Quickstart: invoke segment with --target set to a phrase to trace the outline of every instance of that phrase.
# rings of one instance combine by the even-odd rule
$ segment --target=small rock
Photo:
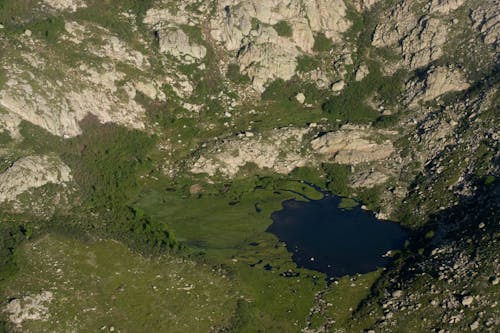
[[[478,225],[479,229],[483,229],[485,227],[485,223],[482,222]]]
[[[479,324],[480,325],[478,321],[476,320],[475,322],[470,325],[470,329],[473,331],[479,328]]]
[[[202,192],[203,188],[200,184],[194,184],[190,187],[189,191],[191,195],[196,195]]]
[[[398,298],[402,296],[403,295],[403,291],[401,290],[397,290],[393,292],[392,295],[393,297]]]
[[[470,306],[473,302],[474,298],[471,296],[465,296],[462,300],[462,302],[461,300],[462,305],[466,306]]]
[[[499,282],[499,278],[495,276],[490,278],[490,283],[493,285],[497,285]]]
[[[32,34],[31,30],[27,29],[26,31],[25,29],[24,35],[28,37],[31,37],[32,35]]]
[[[298,93],[295,97],[297,101],[301,104],[304,104],[306,96],[305,98],[305,95],[302,93]]]
[[[363,64],[358,69],[355,74],[355,79],[356,81],[360,81],[364,79],[369,73],[369,70],[367,66]]]
[[[254,133],[252,132],[245,132],[245,136],[248,137],[254,137]]]
[[[332,84],[331,89],[333,92],[337,92],[343,90],[345,86],[345,82],[342,80],[340,81],[338,81]]]

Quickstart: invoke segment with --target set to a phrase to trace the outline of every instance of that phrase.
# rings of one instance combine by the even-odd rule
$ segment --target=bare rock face
[[[360,12],[362,11],[371,9],[379,0],[354,0],[353,2],[352,0],[355,9]]]
[[[310,129],[285,128],[273,130],[264,137],[260,136],[247,136],[243,138],[235,138],[226,141],[214,151],[210,151],[195,161],[191,169],[192,173],[206,173],[210,176],[214,176],[218,173],[228,177],[234,176],[244,166],[248,163],[253,163],[258,167],[262,169],[267,168],[279,173],[285,174],[291,172],[294,168],[306,165],[307,159],[302,156],[301,152],[303,137]]]
[[[433,100],[438,97],[449,92],[466,90],[470,86],[463,74],[457,69],[451,69],[447,67],[437,67],[428,71],[425,79],[418,82],[410,82],[407,86],[407,90],[410,94],[411,105],[414,106],[420,101],[426,102]]]
[[[255,37],[254,42],[243,46],[239,52],[238,61],[243,72],[253,79],[252,84],[257,91],[264,92],[266,83],[270,80],[280,78],[286,81],[292,78],[295,73],[296,63],[296,57],[300,54],[296,47],[285,38],[278,36],[277,32],[271,27],[266,27],[259,30],[259,35]]]
[[[412,2],[410,1],[399,2],[388,14],[387,20],[385,20],[376,27],[372,40],[372,45],[376,47],[389,47],[396,44],[410,32],[412,28],[416,26],[418,18],[412,10],[411,8]]]
[[[58,10],[64,10],[68,11],[73,12],[77,11],[79,8],[83,8],[87,7],[87,6],[84,0],[43,0],[42,2],[52,8]]]
[[[351,186],[355,188],[371,188],[377,185],[385,183],[389,178],[386,174],[376,171],[367,171],[358,174],[352,177],[351,182]]]
[[[328,160],[332,160],[337,163],[344,164],[356,164],[381,160],[387,158],[393,154],[394,150],[392,143],[388,140],[378,144],[375,140],[376,133],[368,131],[352,126],[344,126],[341,130],[328,133],[313,140],[311,143],[313,150],[322,155]]]
[[[346,31],[350,26],[349,22],[345,17],[347,8],[342,0],[314,0],[314,1],[305,1],[306,13],[312,31],[317,32],[323,32],[326,36],[334,41],[338,41],[341,37],[341,33]]]
[[[443,54],[442,47],[446,41],[447,32],[442,25],[440,20],[429,18],[423,18],[415,28],[403,39],[402,44],[403,59],[410,68],[414,69],[426,66],[428,64],[440,58]]]
[[[431,5],[431,12],[438,12],[448,14],[448,13],[457,9],[464,4],[465,0],[432,0]]]
[[[364,79],[369,73],[369,71],[368,67],[364,64],[362,64],[356,71],[355,75],[355,79],[356,81],[360,81]]]
[[[21,138],[21,135],[18,128],[21,122],[21,119],[16,115],[8,112],[2,111],[0,108],[0,132],[8,132],[8,133],[12,139],[13,138],[17,139]]]
[[[411,69],[415,69],[423,67],[440,58],[443,54],[443,47],[447,40],[448,32],[448,14],[463,5],[464,0],[432,0],[429,4],[422,1],[417,2],[422,6],[423,15],[418,15],[414,8],[416,1],[405,0],[398,3],[388,14],[388,18],[377,26],[372,39],[372,45],[376,47],[390,47],[399,48],[402,55],[404,65]]]
[[[254,90],[263,91],[267,83],[278,78],[289,80],[295,73],[297,55],[304,53],[312,52],[315,33],[323,33],[334,42],[340,41],[341,34],[350,27],[350,22],[345,18],[347,8],[342,0],[315,0],[302,3],[297,0],[278,0],[268,1],[246,0],[225,0],[218,3],[216,16],[210,22],[212,38],[233,54],[240,65],[240,71],[252,78]],[[292,31],[292,36],[279,36],[273,26],[282,21],[287,21]]]
[[[191,0],[187,0],[173,4],[169,1],[157,1],[154,6],[147,11],[143,21],[146,25],[153,29],[159,41],[159,47],[161,52],[173,56],[181,62],[189,64],[202,60],[206,55],[207,51],[205,46],[201,45],[187,34],[185,29],[192,27],[201,27],[206,19],[205,14],[210,11],[208,4],[200,4],[196,1]],[[197,14],[185,7],[197,5],[199,12],[204,14]]]
[[[498,51],[500,47],[500,0],[493,0],[491,1],[486,1],[482,2],[478,8],[472,12],[471,17],[474,27],[481,32],[485,43],[493,45]]]
[[[159,43],[160,51],[171,55],[177,58],[185,60],[187,62],[192,62],[193,59],[201,59],[205,57],[207,51],[205,47],[197,44],[190,40],[187,34],[181,29],[171,29],[162,31],[158,32],[159,38]]]
[[[43,59],[36,59],[36,62],[32,61],[31,54],[25,54],[24,58],[19,58],[17,64],[7,68],[7,80],[3,88],[0,92],[0,107],[13,114],[7,127],[17,127],[17,119],[25,120],[41,127],[55,135],[66,137],[72,137],[81,133],[79,122],[89,114],[97,116],[101,122],[113,122],[134,128],[144,128],[143,120],[144,108],[134,100],[135,91],[127,90],[127,86],[118,87],[117,82],[125,78],[125,74],[118,71],[111,65],[106,65],[98,70],[82,64],[79,68],[62,67],[50,69]],[[49,73],[55,73],[64,71],[64,83]]]
[[[8,315],[8,320],[19,328],[21,328],[24,321],[30,320],[39,320],[46,321],[49,317],[48,306],[52,301],[54,297],[52,292],[48,291],[44,291],[39,294],[30,296],[25,296],[20,299],[13,299],[7,304],[4,310]]]
[[[0,202],[15,200],[18,195],[32,188],[37,188],[49,183],[62,184],[72,180],[71,171],[65,164],[56,157],[52,156],[28,156],[16,161],[13,165],[0,175]]]
[[[103,44],[98,47],[94,46],[89,48],[90,52],[102,58],[107,59],[112,59],[116,61],[126,63],[134,66],[139,69],[145,69],[150,66],[149,62],[143,54],[135,50],[130,49],[125,43],[115,36],[105,36],[101,38]]]

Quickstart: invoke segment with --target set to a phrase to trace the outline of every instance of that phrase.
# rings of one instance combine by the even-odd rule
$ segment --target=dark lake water
[[[289,200],[282,203],[282,210],[274,212],[271,216],[273,222],[267,231],[277,236],[281,241],[285,242],[288,250],[293,253],[293,260],[298,266],[326,273],[328,277],[337,277],[359,273],[366,273],[385,266],[390,262],[391,258],[384,256],[388,250],[403,249],[407,233],[399,224],[387,221],[377,220],[372,212],[361,209],[359,205],[350,209],[337,208],[342,198],[326,193],[322,200],[301,201]]]

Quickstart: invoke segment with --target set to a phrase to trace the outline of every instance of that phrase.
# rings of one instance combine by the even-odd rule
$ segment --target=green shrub
[[[147,156],[155,141],[142,131],[130,130],[111,124],[100,125],[94,119],[89,119],[83,124],[84,131],[82,135],[71,140],[68,149],[62,155],[63,160],[72,168],[74,178],[92,207],[101,207],[107,209],[112,209],[117,206],[121,206],[136,196],[139,190],[136,174],[148,167],[149,163]]]
[[[350,168],[348,165],[336,164],[323,164],[321,168],[325,171],[327,186],[328,190],[337,195],[342,196],[348,197],[351,192],[349,186],[348,187],[349,182]]]
[[[486,175],[488,176],[484,177],[483,184],[487,186],[492,184],[496,181],[496,177],[492,175]]]
[[[350,82],[340,95],[329,98],[322,106],[322,110],[335,118],[343,121],[359,123],[365,123],[374,121],[379,117],[379,113],[366,103],[366,100],[375,95],[388,105],[396,104],[400,95],[404,80],[406,76],[406,72],[400,71],[390,77],[383,76],[377,63],[369,63],[370,73],[361,81]]]
[[[363,190],[358,196],[362,203],[366,205],[370,210],[377,211],[380,209],[381,197],[383,190],[384,189],[381,186],[375,187]]]
[[[23,226],[22,225],[18,225],[13,222],[10,222],[6,224],[2,223],[0,226],[0,281],[4,280],[16,272],[16,265],[15,261],[14,252],[17,246],[24,240],[29,237],[30,231]]]
[[[129,207],[129,214],[128,219],[130,226],[130,230],[134,235],[134,240],[139,248],[147,248],[151,252],[159,253],[177,248],[178,244],[174,237],[170,233],[166,225],[155,220],[150,216],[145,214],[143,210],[139,208]]]
[[[258,30],[261,24],[261,23],[257,18],[253,17],[252,16],[251,23],[251,29],[254,30]]]
[[[279,36],[286,37],[292,37],[293,33],[292,27],[290,26],[288,22],[284,21],[281,21],[279,22],[273,26],[274,28],[277,32]]]
[[[376,128],[391,128],[398,124],[399,117],[398,113],[393,115],[383,115],[378,117],[372,125]]]

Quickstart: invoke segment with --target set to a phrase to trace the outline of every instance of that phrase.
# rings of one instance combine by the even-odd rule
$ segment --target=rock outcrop
[[[433,12],[437,12],[446,14],[457,9],[464,4],[465,0],[432,0],[430,6],[430,11]]]
[[[266,168],[278,173],[285,174],[291,172],[294,168],[306,165],[308,160],[301,154],[302,143],[304,136],[309,130],[308,129],[286,128],[269,131],[263,135],[254,137],[250,135],[229,139],[224,142],[214,150],[210,150],[196,160],[191,168],[191,172],[196,173],[207,173],[210,177],[219,173],[224,176],[233,177],[244,166],[251,163],[262,169]]]
[[[67,11],[74,12],[80,8],[83,8],[88,7],[87,6],[84,0],[43,0],[42,3],[49,6],[50,7],[57,10],[65,10]]]
[[[376,171],[366,171],[353,176],[351,180],[351,186],[354,188],[371,188],[377,185],[385,183],[389,178],[386,174]]]
[[[40,187],[49,183],[58,184],[62,184],[72,180],[71,169],[56,157],[52,156],[39,156],[35,155],[22,158],[18,160],[9,168],[4,172],[0,174],[0,202],[10,201],[15,200],[18,195],[30,189]]]
[[[158,39],[160,51],[174,57],[182,63],[193,63],[201,60],[205,57],[207,52],[206,47],[202,45],[197,41],[190,37],[186,29],[199,32],[201,37],[201,27],[206,19],[204,15],[198,14],[186,8],[192,6],[198,6],[198,13],[205,13],[209,10],[206,4],[200,4],[195,1],[189,0],[173,4],[167,1],[159,2],[152,8],[147,11],[143,22],[154,31]]]
[[[342,0],[327,1],[323,0],[306,1],[302,6],[301,1],[293,0],[258,1],[254,0],[227,0],[218,2],[217,13],[210,23],[212,38],[222,45],[236,57],[241,71],[252,78],[253,86],[257,91],[263,91],[267,82],[280,78],[288,81],[295,72],[297,56],[303,52],[311,52],[314,44],[314,34],[323,33],[334,42],[340,41],[341,34],[349,28],[350,23],[346,18],[347,7]],[[273,26],[285,20],[292,30],[292,36],[279,36]]]
[[[97,116],[101,122],[113,122],[134,128],[145,128],[142,120],[144,113],[143,107],[134,100],[135,91],[128,89],[127,86],[118,87],[118,81],[125,79],[125,74],[116,70],[113,65],[106,65],[102,68],[96,69],[83,64],[77,68],[69,68],[64,66],[57,68],[47,68],[43,62],[38,63],[22,62],[18,59],[18,64],[7,68],[7,80],[3,88],[0,92],[0,107],[13,114],[12,121],[18,118],[25,120],[41,127],[53,134],[66,137],[72,137],[81,133],[79,122],[90,114]],[[54,74],[64,72],[60,80],[54,78]],[[10,128],[16,126],[15,122],[10,122]]]
[[[485,43],[490,44],[494,46],[498,52],[500,48],[500,0],[483,1],[480,6],[475,10],[471,14],[471,18],[473,22],[474,27],[482,33],[483,39]]]
[[[30,296],[25,296],[20,299],[13,299],[7,304],[4,310],[7,314],[10,322],[20,328],[21,328],[24,321],[33,320],[47,320],[49,317],[49,311],[48,306],[52,301],[54,297],[53,293],[49,291],[44,291],[39,294]]]
[[[204,46],[194,43],[182,29],[171,29],[158,32],[159,43],[160,51],[166,53],[190,63],[195,59],[199,60],[205,57],[207,52],[206,48]]]
[[[391,156],[394,152],[394,148],[390,140],[385,140],[379,144],[376,139],[376,132],[368,131],[352,126],[344,126],[341,130],[328,133],[317,138],[312,141],[311,145],[314,151],[324,156],[326,160],[334,161],[335,163],[355,165],[361,163],[382,160]]]
[[[443,48],[447,41],[448,31],[448,21],[447,14],[463,5],[464,0],[434,0],[429,3],[421,1],[417,4],[413,1],[406,0],[398,3],[395,7],[390,9],[387,19],[385,19],[377,26],[372,39],[372,45],[376,47],[389,47],[398,48],[402,55],[403,64],[411,69],[415,69],[424,67],[440,58],[444,53]],[[416,11],[415,6],[422,7]]]
[[[360,12],[362,11],[371,9],[379,0],[353,0],[352,3],[355,9]]]
[[[446,41],[447,31],[440,20],[428,17],[423,17],[419,22],[415,28],[411,30],[409,34],[403,38],[401,47],[402,49],[403,58],[408,67],[414,69],[423,67],[440,58],[443,54],[443,46]]]
[[[415,106],[420,101],[427,102],[435,99],[444,94],[455,91],[461,91],[466,89],[470,86],[463,74],[457,69],[451,69],[447,67],[437,67],[429,70],[426,75],[425,79],[417,82],[409,82],[406,88],[407,91],[410,96],[410,105]]]

